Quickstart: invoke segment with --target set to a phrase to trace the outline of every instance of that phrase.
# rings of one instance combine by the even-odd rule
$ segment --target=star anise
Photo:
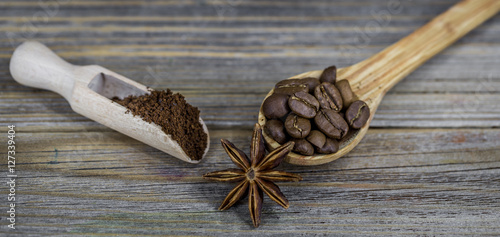
[[[266,156],[263,136],[261,126],[257,123],[254,128],[251,144],[250,157],[250,161],[244,152],[237,148],[230,142],[221,138],[222,145],[231,159],[240,169],[230,169],[212,172],[203,175],[203,178],[216,181],[235,182],[239,182],[229,193],[220,205],[219,210],[225,210],[229,208],[248,193],[249,195],[249,209],[254,227],[259,227],[261,214],[263,197],[263,191],[274,201],[285,208],[289,208],[289,203],[277,185],[272,181],[298,181],[302,180],[301,176],[295,174],[282,171],[275,171],[274,168],[278,166],[293,148],[295,143],[289,142],[275,149]]]

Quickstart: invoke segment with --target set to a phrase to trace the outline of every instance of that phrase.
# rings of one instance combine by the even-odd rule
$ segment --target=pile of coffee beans
[[[358,99],[351,89],[349,82],[345,80],[337,81],[335,65],[325,69],[319,79],[311,77],[299,79],[289,79],[278,82],[274,89],[274,93],[263,102],[262,109],[263,113],[267,119],[264,129],[265,133],[282,145],[290,140],[295,141],[294,152],[304,155],[313,155],[314,153],[329,154],[337,152],[339,148],[339,141],[346,136],[350,130],[359,129],[365,125],[370,115],[370,110],[366,103]]]

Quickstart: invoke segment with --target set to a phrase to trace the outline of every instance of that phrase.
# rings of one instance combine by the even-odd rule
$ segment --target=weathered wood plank
[[[284,164],[281,169],[299,173],[304,177],[304,181],[297,183],[284,183],[280,186],[291,202],[291,208],[285,210],[266,199],[262,226],[256,230],[252,227],[244,201],[227,211],[219,212],[216,207],[233,185],[207,182],[201,179],[202,173],[234,166],[217,143],[218,138],[228,138],[247,152],[251,130],[212,130],[212,148],[207,160],[198,165],[187,164],[114,132],[60,133],[18,133],[19,205],[18,211],[19,219],[18,233],[36,235],[40,233],[58,233],[68,235],[84,235],[92,233],[149,235],[154,234],[248,235],[261,234],[294,234],[401,235],[474,234],[495,235],[500,233],[498,225],[500,206],[498,200],[500,161],[500,129],[374,129],[369,132],[357,149],[337,162],[315,167],[300,167]],[[1,193],[7,193],[5,186],[0,186]]]
[[[402,12],[391,16],[390,22],[366,42],[359,42],[363,27],[377,19],[372,13],[384,10],[386,1],[378,1],[369,7],[358,7],[367,2],[355,3],[332,3],[335,7],[323,9],[324,1],[312,6],[316,14],[301,14],[296,18],[291,17],[291,9],[281,9],[283,3],[272,4],[268,2],[254,3],[276,14],[269,15],[261,12],[259,8],[245,8],[246,1],[239,1],[235,8],[241,7],[248,14],[237,14],[221,17],[211,12],[181,5],[174,9],[157,2],[151,2],[168,13],[163,15],[138,16],[122,15],[113,11],[110,16],[99,16],[86,15],[62,5],[57,14],[48,21],[36,25],[36,38],[46,43],[74,64],[100,64],[144,84],[157,88],[171,88],[186,95],[191,102],[200,107],[208,124],[214,126],[241,126],[250,127],[256,119],[256,111],[264,95],[275,82],[303,71],[314,70],[333,64],[341,66],[359,61],[373,54],[407,34],[453,3],[453,1],[427,1],[416,3],[404,2]],[[496,17],[423,66],[391,91],[380,107],[372,126],[377,127],[450,127],[484,127],[499,126],[498,107],[493,101],[499,101],[500,81],[498,30],[500,17]],[[25,37],[4,37],[0,42],[0,88],[18,95],[4,92],[0,95],[2,113],[8,114],[2,121],[25,121],[37,126],[49,121],[42,118],[25,118],[26,114],[38,117],[40,111],[48,106],[58,106],[49,111],[63,112],[65,118],[51,118],[59,122],[57,126],[79,127],[90,122],[72,113],[64,100],[17,84],[11,78],[8,72],[8,59],[12,51],[11,42],[15,45],[21,42]],[[21,32],[26,16],[37,12],[23,10],[23,14],[18,15],[9,10],[1,19],[6,22],[0,28],[16,35]],[[12,99],[17,100],[35,91],[40,99],[12,106]],[[8,2],[11,11],[20,7],[16,2]],[[28,5],[34,2],[19,2],[19,5]],[[194,10],[201,15],[190,17]],[[97,5],[112,4],[98,1]],[[127,4],[138,4],[133,0]],[[77,1],[69,4],[82,4]],[[209,2],[215,5],[222,2]]]
[[[20,145],[17,150],[24,158],[24,169],[50,169],[55,168],[64,172],[70,172],[91,166],[89,170],[83,169],[82,174],[89,174],[99,166],[107,165],[99,168],[104,170],[115,167],[124,166],[124,169],[108,170],[106,172],[124,172],[120,175],[142,176],[155,175],[148,168],[158,169],[162,166],[196,167],[196,165],[185,164],[184,162],[170,159],[168,155],[120,133],[109,131],[87,132],[47,132],[31,133],[18,130],[16,139]],[[455,155],[465,152],[470,154],[478,162],[496,161],[499,157],[474,157],[474,153],[487,152],[498,155],[500,151],[500,129],[372,129],[369,134],[357,148],[343,159],[351,166],[347,169],[356,169],[387,168],[382,161],[373,162],[373,160],[380,156],[393,162],[404,162],[406,157],[414,159],[404,165],[409,166],[427,166],[425,162],[438,163],[440,158],[426,159],[425,157],[435,153],[444,155],[448,153]],[[222,167],[232,163],[224,154],[223,148],[219,146],[220,137],[232,140],[234,144],[247,151],[251,132],[250,130],[211,130],[213,146],[210,150],[210,159],[204,162],[206,165]],[[314,166],[310,168],[302,168],[306,171],[318,170],[319,166]],[[444,163],[453,161],[446,158],[442,158]],[[334,164],[341,165],[344,163],[340,161]],[[181,171],[187,175],[191,173],[185,171]],[[414,163],[420,160],[425,163]],[[28,146],[20,146],[23,144],[31,144]],[[198,172],[197,168],[190,172]],[[394,157],[395,161],[389,160]]]
[[[384,99],[371,124],[372,128],[383,127],[500,127],[500,105],[496,102],[500,100],[500,94],[495,91],[490,92],[491,87],[486,87],[481,91],[466,93],[400,93],[396,92],[388,94]],[[28,98],[25,93],[17,93],[5,93],[0,96],[0,111],[4,114],[0,119],[0,123],[5,125],[9,123],[18,125],[23,129],[33,129],[37,126],[44,126],[48,129],[59,129],[57,127],[73,128],[79,130],[86,126],[101,126],[73,112],[67,102],[61,97],[49,92],[32,93]],[[257,112],[266,93],[259,92],[252,93],[252,85],[239,84],[234,86],[228,85],[213,90],[203,89],[201,85],[196,85],[196,90],[175,90],[187,97],[188,102],[200,108],[202,117],[209,126],[241,126],[249,128],[257,121]],[[233,94],[242,85],[247,92],[242,91],[238,94]],[[263,91],[264,89],[256,88],[255,90]]]
[[[109,236],[200,235],[213,236],[328,235],[371,236],[500,235],[500,141],[500,56],[500,16],[494,17],[417,70],[390,91],[383,101],[366,137],[353,152],[335,162],[316,167],[300,167],[284,164],[279,169],[300,173],[304,178],[303,182],[279,184],[292,206],[286,210],[265,199],[261,228],[253,229],[245,200],[227,211],[219,212],[216,208],[233,185],[207,182],[201,179],[202,173],[233,167],[219,144],[219,138],[227,138],[248,152],[252,124],[256,122],[259,105],[269,89],[278,81],[301,72],[320,69],[333,64],[344,66],[363,60],[410,33],[458,1],[454,0],[401,0],[401,10],[383,19],[389,8],[389,0],[327,1],[207,0],[171,1],[108,0],[64,1],[49,13],[40,4],[56,1],[6,0],[0,2],[0,133],[5,134],[5,125],[16,124],[18,156],[17,216],[18,230],[9,232],[2,218],[0,235],[11,236]],[[185,95],[188,101],[199,108],[210,128],[212,147],[205,161],[198,165],[187,164],[74,113],[64,99],[56,94],[21,86],[10,77],[8,64],[13,48],[26,39],[35,39],[47,44],[72,64],[98,64],[155,88],[170,88]],[[0,195],[8,195],[7,185],[0,185]],[[1,176],[6,177],[6,163],[0,163]],[[0,136],[0,143],[5,144],[5,136]]]

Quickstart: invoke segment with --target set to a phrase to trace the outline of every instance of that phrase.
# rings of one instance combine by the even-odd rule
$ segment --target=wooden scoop
[[[95,65],[83,66],[78,66],[70,64],[59,57],[47,47],[39,42],[27,41],[18,47],[14,52],[10,62],[10,72],[16,81],[24,85],[53,91],[61,95],[68,101],[75,112],[147,144],[171,155],[181,160],[192,163],[199,163],[201,159],[195,160],[188,156],[176,141],[172,139],[170,135],[165,134],[158,125],[145,122],[139,117],[126,112],[126,108],[116,103],[113,103],[110,99],[116,96],[122,98],[131,95],[143,95],[149,93],[146,86],[129,79],[100,66]],[[208,130],[200,116],[199,120],[208,136]],[[207,147],[204,152],[203,158],[209,149],[209,138],[207,138]]]
[[[287,159],[289,163],[300,165],[317,165],[333,161],[343,156],[352,150],[362,139],[366,133],[370,123],[383,97],[389,89],[429,59],[495,14],[500,10],[500,0],[465,0],[460,2],[422,27],[406,37],[373,56],[354,65],[339,69],[337,73],[337,79],[348,79],[354,93],[369,106],[371,113],[370,117],[366,125],[347,138],[342,140],[338,152],[332,154],[322,155],[304,156],[291,152]],[[291,78],[319,77],[323,70],[302,73]],[[265,142],[273,149],[280,145],[264,133]],[[259,124],[263,126],[267,123],[261,107],[259,114]],[[272,89],[265,98],[273,94]]]

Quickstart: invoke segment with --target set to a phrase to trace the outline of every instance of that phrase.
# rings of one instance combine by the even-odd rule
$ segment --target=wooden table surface
[[[217,207],[234,185],[205,181],[201,177],[203,173],[234,167],[218,142],[225,137],[248,152],[252,126],[256,122],[260,103],[271,87],[278,81],[305,71],[321,69],[331,65],[342,67],[361,61],[402,38],[457,2],[453,0],[360,0],[356,1],[230,0],[183,1],[95,0],[1,0],[0,5],[0,148],[2,152],[0,196],[1,204],[0,236],[37,236],[41,235],[94,236],[202,235],[206,236],[301,235],[344,235],[349,236],[402,235],[434,236],[439,235],[500,235],[500,15],[496,16],[423,65],[389,92],[380,105],[367,135],[355,150],[339,160],[324,165],[304,167],[282,164],[279,169],[301,174],[305,180],[298,183],[278,183],[290,202],[290,209],[284,209],[266,197],[264,201],[262,224],[257,229],[252,226],[246,199],[227,211],[218,211]],[[186,96],[188,102],[198,107],[209,128],[212,146],[204,161],[196,165],[186,163],[74,113],[63,97],[52,92],[20,86],[9,74],[8,63],[14,48],[26,39],[34,39],[46,44],[69,62],[80,65],[97,64],[156,89],[169,88]],[[7,125],[16,125],[16,230],[8,229],[7,143]]]

